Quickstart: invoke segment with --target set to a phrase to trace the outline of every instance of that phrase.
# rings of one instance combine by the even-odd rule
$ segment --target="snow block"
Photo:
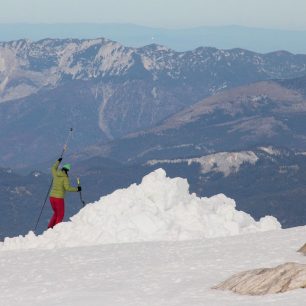
[[[257,222],[249,215],[241,211],[237,211],[235,201],[221,194],[208,198],[201,198],[189,193],[189,185],[186,179],[180,178],[168,178],[163,169],[158,169],[143,178],[142,182],[138,185],[134,184],[127,188],[118,190],[94,203],[89,204],[67,222],[62,223],[36,237],[32,231],[24,237],[6,238],[4,242],[0,244],[0,250],[38,248],[74,247],[91,245],[148,241],[168,241],[189,240],[228,236],[261,231],[280,229],[282,225],[273,217],[266,217]]]

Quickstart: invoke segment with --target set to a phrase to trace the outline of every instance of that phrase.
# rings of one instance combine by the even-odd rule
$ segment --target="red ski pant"
[[[65,207],[64,200],[65,199],[61,198],[50,197],[50,202],[54,213],[48,225],[48,228],[52,228],[63,220],[64,216]]]

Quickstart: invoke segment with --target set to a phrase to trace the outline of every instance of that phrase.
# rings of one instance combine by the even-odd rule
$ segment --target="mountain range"
[[[71,127],[75,128],[75,140],[70,147],[73,152],[81,152],[90,147],[116,140],[131,134],[154,128],[168,118],[179,115],[190,107],[196,106],[205,99],[227,89],[273,79],[285,79],[303,77],[306,73],[306,55],[296,55],[286,52],[279,52],[260,54],[241,49],[223,50],[212,48],[200,48],[186,52],[179,52],[157,45],[151,45],[141,48],[129,48],[115,42],[104,39],[84,40],[58,40],[47,39],[37,42],[23,40],[0,44],[0,140],[2,144],[0,151],[0,165],[17,168],[28,167],[54,158],[62,145],[66,136],[66,131]],[[262,109],[262,105],[270,103],[261,96],[257,113]],[[275,88],[267,88],[266,93]],[[219,124],[224,119],[218,118]]]

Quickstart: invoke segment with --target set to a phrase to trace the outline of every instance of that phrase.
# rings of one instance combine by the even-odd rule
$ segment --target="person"
[[[52,188],[50,193],[50,197],[49,197],[52,209],[54,213],[53,214],[48,225],[48,228],[52,228],[63,220],[65,211],[65,206],[64,199],[66,191],[71,192],[81,192],[81,186],[76,187],[72,187],[69,180],[68,173],[71,168],[71,164],[65,164],[59,171],[58,168],[62,160],[60,157],[52,167],[51,170],[53,178]]]

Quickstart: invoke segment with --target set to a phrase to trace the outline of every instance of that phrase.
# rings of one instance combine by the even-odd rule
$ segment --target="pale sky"
[[[130,23],[158,27],[180,28],[185,27],[227,25],[239,25],[255,27],[289,29],[306,30],[306,0],[0,0],[0,23],[14,23],[18,22],[37,23],[78,23],[82,22],[93,23]]]

